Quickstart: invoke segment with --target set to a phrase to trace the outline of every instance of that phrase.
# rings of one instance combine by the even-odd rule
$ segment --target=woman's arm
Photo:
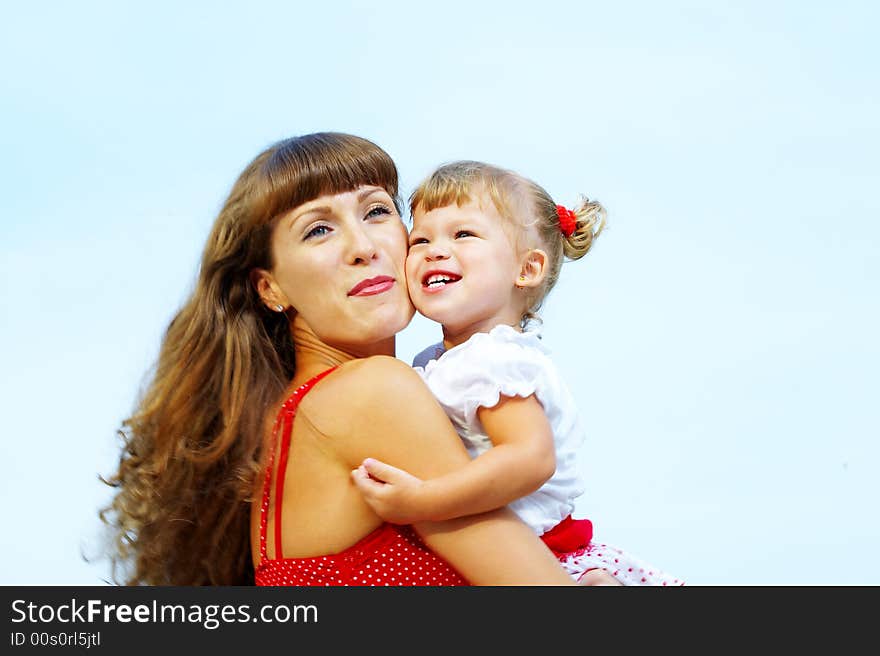
[[[440,477],[424,481],[383,462],[368,458],[354,476],[355,482],[372,508],[387,521],[405,524],[423,520],[437,521],[484,512],[501,507],[536,490],[553,475],[556,466],[552,430],[542,407],[535,396],[524,397],[504,397],[492,408],[479,407],[478,416],[493,446],[463,467]]]
[[[390,357],[376,356],[343,365],[335,384],[320,387],[303,400],[302,410],[308,409],[310,420],[320,432],[333,439],[327,441],[337,452],[343,466],[353,469],[369,455],[400,467],[423,479],[438,478],[465,467],[471,460],[444,412],[416,372],[402,362]],[[542,541],[508,509],[504,508],[485,513],[447,521],[415,523],[414,527],[429,547],[444,558],[471,583],[477,585],[570,585],[574,584]],[[332,395],[333,403],[322,402],[323,395]]]

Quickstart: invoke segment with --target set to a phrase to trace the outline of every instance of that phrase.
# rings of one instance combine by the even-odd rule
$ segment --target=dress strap
[[[260,529],[259,533],[260,551],[260,565],[268,559],[267,550],[267,540],[266,536],[267,528],[268,509],[270,498],[270,491],[271,475],[274,462],[274,453],[277,443],[277,437],[279,428],[281,421],[282,414],[280,411],[274,422],[272,436],[272,445],[267,464],[264,481],[260,517]]]
[[[270,501],[272,473],[279,432],[281,433],[282,440],[276,484],[274,533],[275,537],[275,559],[282,559],[281,542],[281,503],[293,421],[297,407],[303,396],[318,382],[337,368],[335,366],[316,375],[295,390],[292,395],[285,400],[280,409],[273,425],[272,446],[270,451],[264,480],[260,519],[260,564],[268,560],[267,541],[268,510]]]

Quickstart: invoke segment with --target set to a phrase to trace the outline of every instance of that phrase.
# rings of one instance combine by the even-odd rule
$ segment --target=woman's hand
[[[410,524],[431,519],[426,508],[427,502],[426,486],[425,482],[405,471],[372,458],[366,458],[359,467],[351,472],[352,479],[370,507],[384,520],[396,524]]]

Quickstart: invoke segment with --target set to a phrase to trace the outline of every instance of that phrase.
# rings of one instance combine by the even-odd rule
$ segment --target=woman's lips
[[[377,277],[365,279],[356,284],[348,293],[348,296],[367,296],[380,294],[388,290],[394,285],[395,279],[389,276],[377,276]]]

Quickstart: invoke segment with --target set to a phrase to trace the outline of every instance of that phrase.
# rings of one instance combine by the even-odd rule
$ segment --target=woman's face
[[[391,338],[408,324],[414,313],[407,291],[404,269],[407,246],[407,233],[390,195],[382,187],[362,186],[353,191],[323,196],[303,204],[280,218],[273,230],[271,245],[274,267],[269,271],[258,271],[257,285],[263,299],[272,305],[292,306],[306,326],[324,343],[359,354],[372,352],[372,346]]]

